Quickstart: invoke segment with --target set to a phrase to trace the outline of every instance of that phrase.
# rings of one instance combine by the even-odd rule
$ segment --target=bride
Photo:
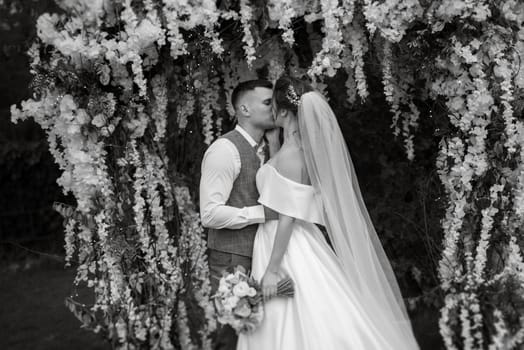
[[[333,112],[324,97],[305,82],[285,76],[277,80],[273,93],[274,123],[283,129],[284,141],[280,149],[256,174],[257,187],[260,194],[259,202],[279,213],[279,220],[268,221],[258,227],[253,249],[252,276],[261,283],[265,302],[265,314],[261,325],[252,333],[239,335],[237,350],[271,349],[276,350],[362,349],[399,350],[419,349],[415,339],[397,282],[367,212],[348,150]],[[286,274],[295,282],[295,294],[293,298],[275,297],[277,282]],[[315,223],[326,227],[331,247]]]

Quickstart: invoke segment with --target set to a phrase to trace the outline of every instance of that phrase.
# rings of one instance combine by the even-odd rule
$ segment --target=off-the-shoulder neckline
[[[282,175],[273,165],[268,162],[263,165],[264,166],[268,166],[280,177],[284,179],[297,185],[302,186],[309,188],[314,188],[312,187],[314,186],[301,183],[288,178]]]

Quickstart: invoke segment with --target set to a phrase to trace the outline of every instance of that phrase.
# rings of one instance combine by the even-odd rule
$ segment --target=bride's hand
[[[280,280],[280,276],[276,273],[271,271],[266,270],[266,271],[261,281],[261,283],[263,298],[264,302],[266,302],[272,297],[276,296],[277,292],[277,285]]]

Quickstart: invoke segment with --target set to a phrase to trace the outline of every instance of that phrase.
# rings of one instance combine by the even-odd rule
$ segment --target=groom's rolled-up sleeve
[[[233,184],[240,172],[240,157],[235,147],[229,140],[223,139],[219,139],[214,142],[205,153],[202,162],[200,188],[200,213],[203,227],[219,229],[225,228],[232,229],[239,229],[251,224],[262,223],[265,221],[264,207],[260,205],[239,208],[226,205],[232,189]]]

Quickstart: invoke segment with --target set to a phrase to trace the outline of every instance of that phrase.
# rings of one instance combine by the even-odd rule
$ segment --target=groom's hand
[[[274,220],[278,220],[279,218],[279,214],[275,211],[265,206],[263,206],[264,210],[265,221]]]

